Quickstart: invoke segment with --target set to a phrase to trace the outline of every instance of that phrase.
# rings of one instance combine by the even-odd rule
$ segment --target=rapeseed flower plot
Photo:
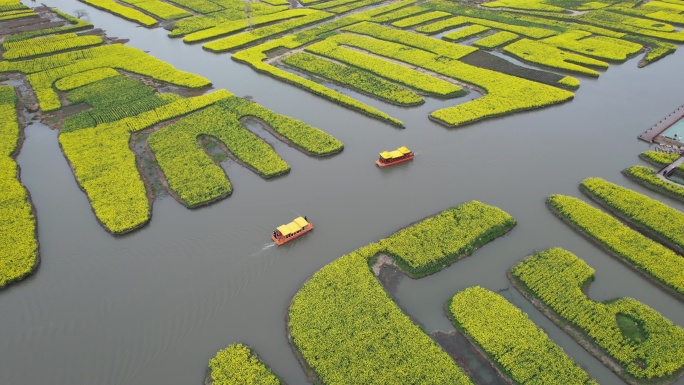
[[[18,166],[14,159],[16,148],[19,141],[20,130],[16,108],[17,98],[14,88],[10,86],[0,85],[0,192],[0,240],[0,288],[25,277],[35,269],[38,263],[38,244],[35,219],[27,190],[19,180]]]
[[[603,206],[641,228],[649,231],[651,235],[680,253],[684,255],[684,214],[677,210],[663,203],[644,195],[616,184],[611,183],[600,178],[587,178],[580,185],[582,191]]]
[[[540,40],[541,42],[563,49],[589,56],[596,57],[607,60],[616,61],[620,62],[626,60],[630,55],[637,54],[643,47],[639,44],[624,40],[603,36],[594,36],[589,32],[576,30]]]
[[[26,78],[36,94],[41,108],[44,112],[53,111],[61,108],[61,100],[51,85],[57,80],[77,73],[105,67],[109,67],[123,70],[180,86],[192,88],[201,88],[211,84],[209,80],[198,75],[178,70],[171,65],[149,55],[140,50],[118,44],[112,44],[76,51],[61,53],[49,56],[19,61],[0,61],[0,72],[20,72],[27,74]]]
[[[609,252],[640,271],[645,273],[681,295],[684,295],[684,258],[668,248],[652,240],[629,227],[610,215],[577,198],[560,195],[550,195],[547,200],[548,206],[554,213],[575,226],[586,236],[594,240]]]
[[[658,175],[656,171],[649,167],[637,165],[638,166],[633,166],[623,170],[623,174],[634,180],[638,183],[653,190],[665,193],[667,195],[675,197],[675,199],[684,199],[684,188],[681,184],[663,181]]]
[[[159,0],[120,0],[124,3],[131,5],[152,15],[164,20],[174,20],[192,16],[192,13],[180,8]]]
[[[65,155],[69,161],[79,184],[86,194],[97,218],[107,230],[115,234],[122,234],[133,230],[149,222],[151,212],[146,190],[137,168],[135,154],[130,150],[129,143],[131,133],[150,127],[160,122],[184,115],[203,108],[232,95],[224,90],[220,90],[213,93],[191,98],[177,100],[152,110],[116,121],[60,134],[59,140]]]
[[[631,298],[620,298],[603,303],[593,301],[586,296],[582,289],[593,279],[594,270],[583,261],[571,253],[559,248],[555,248],[533,255],[511,269],[512,277],[523,285],[524,289],[529,291],[551,309],[579,329],[619,363],[629,375],[637,379],[659,379],[680,371],[684,366],[684,331],[651,308]],[[618,322],[618,315],[629,318],[637,324],[641,332],[639,340],[623,331]]]
[[[112,0],[81,0],[85,3],[121,17],[128,20],[135,22],[147,27],[157,24],[157,20],[136,9],[123,5]]]
[[[283,137],[293,145],[300,148],[307,153],[319,156],[328,156],[343,150],[343,144],[337,139],[321,130],[303,122],[293,118],[275,113],[255,103],[242,98],[234,97],[229,97],[216,103],[239,118],[237,119],[254,118],[264,122],[274,131],[279,135]]]
[[[250,44],[256,41],[272,36],[286,32],[295,28],[301,27],[335,17],[331,13],[313,10],[305,10],[309,12],[302,11],[303,15],[299,17],[279,23],[253,29],[247,32],[244,32],[210,42],[203,45],[203,48],[212,52],[219,52],[226,51],[242,47]]]
[[[3,43],[3,48],[6,52],[2,53],[2,58],[8,60],[25,59],[30,57],[85,47],[101,44],[103,41],[101,37],[92,35],[79,36],[74,33],[67,33],[44,37],[39,37],[28,39]]]
[[[194,32],[190,33],[183,37],[183,41],[187,43],[192,43],[229,35],[241,31],[250,27],[291,19],[297,18],[309,15],[316,12],[308,9],[290,9],[282,11],[253,17],[249,20],[234,20],[226,21],[214,26]]]
[[[264,52],[280,47],[292,49],[299,47],[304,44],[296,40],[296,36],[291,35],[286,37],[278,39],[247,49],[238,52],[232,55],[232,59],[237,61],[246,63],[253,67],[257,71],[267,73],[276,78],[299,87],[326,98],[334,102],[389,123],[400,127],[404,127],[402,122],[377,109],[339,92],[326,87],[320,84],[291,73],[264,62],[267,58]]]
[[[672,163],[681,156],[678,154],[671,154],[663,152],[651,151],[647,151],[640,154],[639,157],[651,163],[655,163],[655,164],[663,166],[668,165]],[[684,167],[679,166],[680,169],[684,170]]]
[[[385,79],[399,83],[418,91],[444,98],[450,98],[464,94],[463,89],[457,85],[413,69],[346,48],[339,46],[343,44],[362,47],[366,44],[353,44],[352,41],[363,42],[368,42],[369,38],[357,37],[350,35],[336,35],[335,39],[331,38],[308,46],[305,50],[312,53],[342,62],[351,66],[365,70]]]
[[[54,85],[59,91],[68,91],[105,79],[121,75],[114,68],[103,67],[78,73],[64,77],[56,81]]]
[[[521,39],[503,48],[505,52],[519,58],[524,61],[564,70],[595,77],[599,77],[599,72],[586,66],[601,68],[605,69],[609,64],[603,61],[576,54],[563,51],[553,45],[545,44],[544,42],[526,39]]]
[[[475,285],[456,294],[447,304],[447,312],[454,325],[482,348],[493,361],[518,384],[534,384],[597,385],[595,381],[580,367],[539,327],[530,320],[527,315],[500,295]]]
[[[323,59],[317,56],[299,52],[285,57],[282,62],[292,67],[349,87],[358,91],[395,104],[410,106],[424,103],[424,99],[414,92],[384,79],[371,73],[352,66],[344,66],[328,60]]]
[[[473,43],[473,45],[483,48],[495,48],[507,43],[511,42],[519,37],[517,34],[505,31],[501,31],[494,34],[485,37],[478,40]]]
[[[242,344],[233,344],[224,349],[219,351],[215,357],[210,360],[209,367],[211,374],[212,384],[217,385],[278,385],[282,383],[277,376],[259,359],[251,348]]]
[[[222,168],[214,163],[197,142],[199,136],[209,136],[221,142],[234,157],[264,177],[272,177],[290,171],[289,165],[278,156],[271,146],[240,124],[237,117],[219,106],[211,106],[203,110],[183,118],[177,122],[151,134],[148,142],[171,188],[186,206],[195,207],[227,196],[232,192],[232,188]]]
[[[433,384],[473,384],[470,380],[447,354],[399,309],[380,284],[368,267],[369,261],[380,253],[396,255],[414,264],[421,273],[436,272],[457,258],[507,232],[516,223],[509,215],[499,209],[476,201],[472,201],[442,212],[396,233],[391,236],[357,250],[336,260],[315,273],[302,287],[294,297],[290,306],[288,328],[294,345],[324,384],[334,385],[410,383]]]

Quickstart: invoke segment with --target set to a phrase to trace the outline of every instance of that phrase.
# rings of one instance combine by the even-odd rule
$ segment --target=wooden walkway
[[[637,138],[652,143],[654,138],[663,132],[672,125],[683,117],[684,117],[684,104],[674,111],[644,132]]]
[[[683,162],[684,164],[684,157],[681,157],[677,159],[672,163],[660,169],[657,173],[661,180],[662,179],[671,183],[673,183],[673,182],[667,179],[666,178],[666,177],[671,175],[677,167],[679,167]]]

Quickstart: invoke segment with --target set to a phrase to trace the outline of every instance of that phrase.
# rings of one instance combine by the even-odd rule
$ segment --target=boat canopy
[[[277,228],[277,232],[278,231],[284,236],[290,235],[295,233],[300,230],[305,226],[309,224],[307,220],[302,217],[298,217],[293,221],[287,224],[282,225]]]
[[[402,157],[407,154],[411,153],[411,152],[407,147],[403,146],[401,148],[400,146],[397,150],[391,151],[384,151],[380,153],[380,157],[387,160],[390,159],[394,159]]]

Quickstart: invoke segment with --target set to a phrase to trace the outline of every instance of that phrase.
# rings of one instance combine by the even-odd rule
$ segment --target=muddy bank
[[[465,370],[467,375],[478,385],[512,385],[513,382],[504,378],[500,372],[492,366],[479,349],[472,345],[466,337],[456,329],[448,332],[438,330],[429,334],[433,339],[447,354]]]
[[[391,294],[396,294],[398,286],[404,274],[396,264],[392,258],[385,254],[380,254],[371,267],[373,272],[383,287]]]
[[[533,69],[520,66],[482,50],[478,50],[467,55],[459,60],[470,65],[495,71],[514,76],[551,85],[557,86],[559,81],[566,76],[560,75],[546,71]]]
[[[448,332],[437,330],[428,334],[464,371],[477,385],[512,385],[512,382],[506,380],[504,376],[487,360],[486,355],[470,342],[461,332],[454,330]],[[385,254],[379,254],[371,265],[371,269],[381,284],[392,297],[396,292],[397,288],[404,274],[391,257]],[[410,316],[406,310],[402,309],[403,313],[410,317],[414,323],[419,324],[416,319]],[[395,304],[400,305],[394,300]]]

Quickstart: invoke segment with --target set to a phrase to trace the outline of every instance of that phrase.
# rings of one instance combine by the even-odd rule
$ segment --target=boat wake
[[[261,247],[261,249],[253,253],[249,256],[250,258],[258,256],[264,252],[265,251],[277,245],[273,242],[270,242],[265,244]]]
[[[276,246],[276,243],[270,242],[264,245],[259,252],[264,251],[273,247]]]

